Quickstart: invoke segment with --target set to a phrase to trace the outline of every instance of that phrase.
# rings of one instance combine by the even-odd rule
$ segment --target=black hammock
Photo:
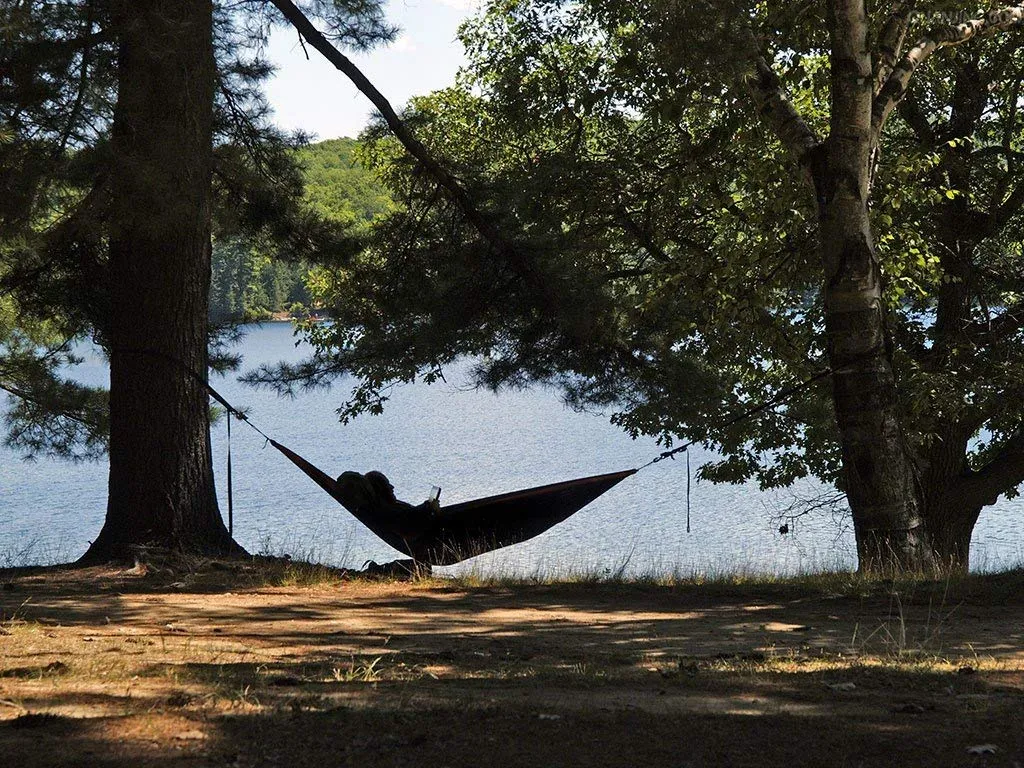
[[[343,498],[334,479],[295,452],[273,440],[268,441],[383,541],[417,561],[434,566],[451,565],[474,556],[531,539],[571,516],[637,470],[633,469],[572,480],[469,501],[442,507],[436,516],[422,515],[422,528],[412,535],[404,528],[404,535],[397,532],[393,514],[387,508],[355,507]]]
[[[451,565],[472,557],[531,539],[571,516],[623,480],[644,468],[687,451],[694,441],[663,452],[642,467],[561,482],[469,501],[444,507],[435,515],[424,515],[419,530],[409,532],[408,519],[397,521],[393,510],[370,505],[358,507],[345,501],[335,480],[302,457],[269,437],[211,386],[206,378],[198,375],[176,357],[155,350],[121,349],[125,352],[157,357],[175,364],[207,390],[227,411],[227,491],[229,532],[233,534],[231,441],[231,421],[233,416],[244,422],[262,436],[383,541],[421,563],[440,566]],[[776,405],[832,372],[826,368],[804,382],[781,392],[774,398],[726,420],[722,426],[728,426]],[[686,512],[688,533],[690,529],[689,504],[690,498],[689,457],[687,452]]]

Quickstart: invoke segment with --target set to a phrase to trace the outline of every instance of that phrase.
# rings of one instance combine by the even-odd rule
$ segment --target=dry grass
[[[1002,766],[1024,757],[1024,596],[1020,572],[951,580],[893,581],[834,574],[757,581],[744,578],[580,581],[425,579],[410,583],[364,580],[339,571],[280,560],[233,562],[151,563],[135,569],[19,571],[1,575],[11,588],[0,593],[0,754],[13,755],[18,766],[367,765],[797,765],[971,765],[965,750],[974,744],[995,743]]]

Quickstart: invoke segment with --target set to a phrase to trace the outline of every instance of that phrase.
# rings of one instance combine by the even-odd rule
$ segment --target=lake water
[[[328,472],[381,470],[391,478],[399,497],[418,504],[434,485],[441,486],[444,503],[643,465],[662,450],[651,439],[632,440],[600,415],[576,413],[564,407],[557,392],[542,389],[495,394],[468,388],[464,376],[451,370],[448,384],[406,386],[396,389],[382,416],[367,416],[341,426],[335,412],[349,391],[344,383],[290,400],[241,385],[230,377],[211,382],[234,405],[248,409],[253,423]],[[475,558],[446,571],[533,575],[630,573],[653,574],[735,571],[787,573],[824,568],[853,568],[855,548],[848,520],[825,515],[800,518],[787,536],[778,534],[779,515],[797,496],[811,497],[818,489],[809,482],[792,491],[762,493],[754,486],[692,483],[690,533],[686,533],[686,463],[681,460],[661,462],[628,479],[568,520],[529,542]],[[370,559],[381,562],[399,555],[372,535],[253,431],[236,422],[232,430],[236,539],[251,552],[286,553],[352,568]],[[47,460],[26,462],[9,449],[0,448],[0,564],[70,560],[81,554],[101,528],[105,505],[107,469],[104,463],[73,464]],[[1024,501],[1003,501],[982,513],[972,541],[972,561],[977,569],[1001,569],[1024,561],[1021,525]],[[300,359],[303,353],[287,323],[251,327],[240,348],[244,370],[265,362]],[[94,384],[107,383],[105,360],[90,348],[82,349],[85,359],[75,378]],[[225,424],[214,425],[214,458],[222,509],[226,513],[224,478]],[[693,447],[691,461],[694,471],[710,454]]]

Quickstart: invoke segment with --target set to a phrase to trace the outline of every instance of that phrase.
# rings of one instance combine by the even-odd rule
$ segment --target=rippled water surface
[[[212,382],[235,405],[248,408],[253,421],[272,437],[298,451],[333,476],[346,469],[383,471],[392,479],[400,498],[420,502],[434,484],[442,487],[442,502],[450,503],[511,490],[642,465],[660,450],[651,439],[632,440],[600,416],[570,412],[552,390],[494,393],[466,389],[464,378],[453,371],[448,384],[397,388],[382,417],[363,417],[343,427],[334,414],[348,390],[343,381],[330,391],[304,394],[291,401],[248,388],[229,378]],[[712,571],[735,570],[782,572],[854,565],[853,537],[844,520],[825,516],[801,518],[788,536],[779,535],[777,514],[793,501],[794,491],[762,493],[754,486],[692,484],[691,533],[686,533],[686,460],[661,462],[628,479],[570,519],[529,542],[470,560],[457,568],[525,574]],[[237,423],[232,428],[236,538],[250,551],[284,552],[350,566],[397,556],[252,431]],[[0,563],[66,560],[81,554],[102,526],[106,491],[106,465],[41,461],[26,463],[10,450],[0,448]],[[972,560],[976,568],[996,569],[1024,561],[1021,532],[1022,500],[1002,501],[984,512],[973,537]],[[245,367],[302,357],[288,324],[252,327],[241,347]],[[91,383],[106,383],[104,359],[85,349],[86,360],[75,376]],[[224,422],[214,426],[214,458],[220,497],[224,508]],[[694,470],[708,454],[694,448],[691,459]],[[816,488],[805,484],[794,493],[810,497]]]

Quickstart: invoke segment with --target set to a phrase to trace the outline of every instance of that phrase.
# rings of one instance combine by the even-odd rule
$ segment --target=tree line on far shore
[[[299,318],[318,308],[308,284],[313,265],[305,261],[295,263],[276,258],[273,245],[258,237],[215,237],[213,246],[210,315],[214,323],[260,322],[284,314]],[[382,183],[371,172],[360,165],[356,157],[358,142],[351,138],[337,138],[309,144],[294,150],[305,184],[304,199],[324,217],[366,228],[374,218],[394,206]]]

